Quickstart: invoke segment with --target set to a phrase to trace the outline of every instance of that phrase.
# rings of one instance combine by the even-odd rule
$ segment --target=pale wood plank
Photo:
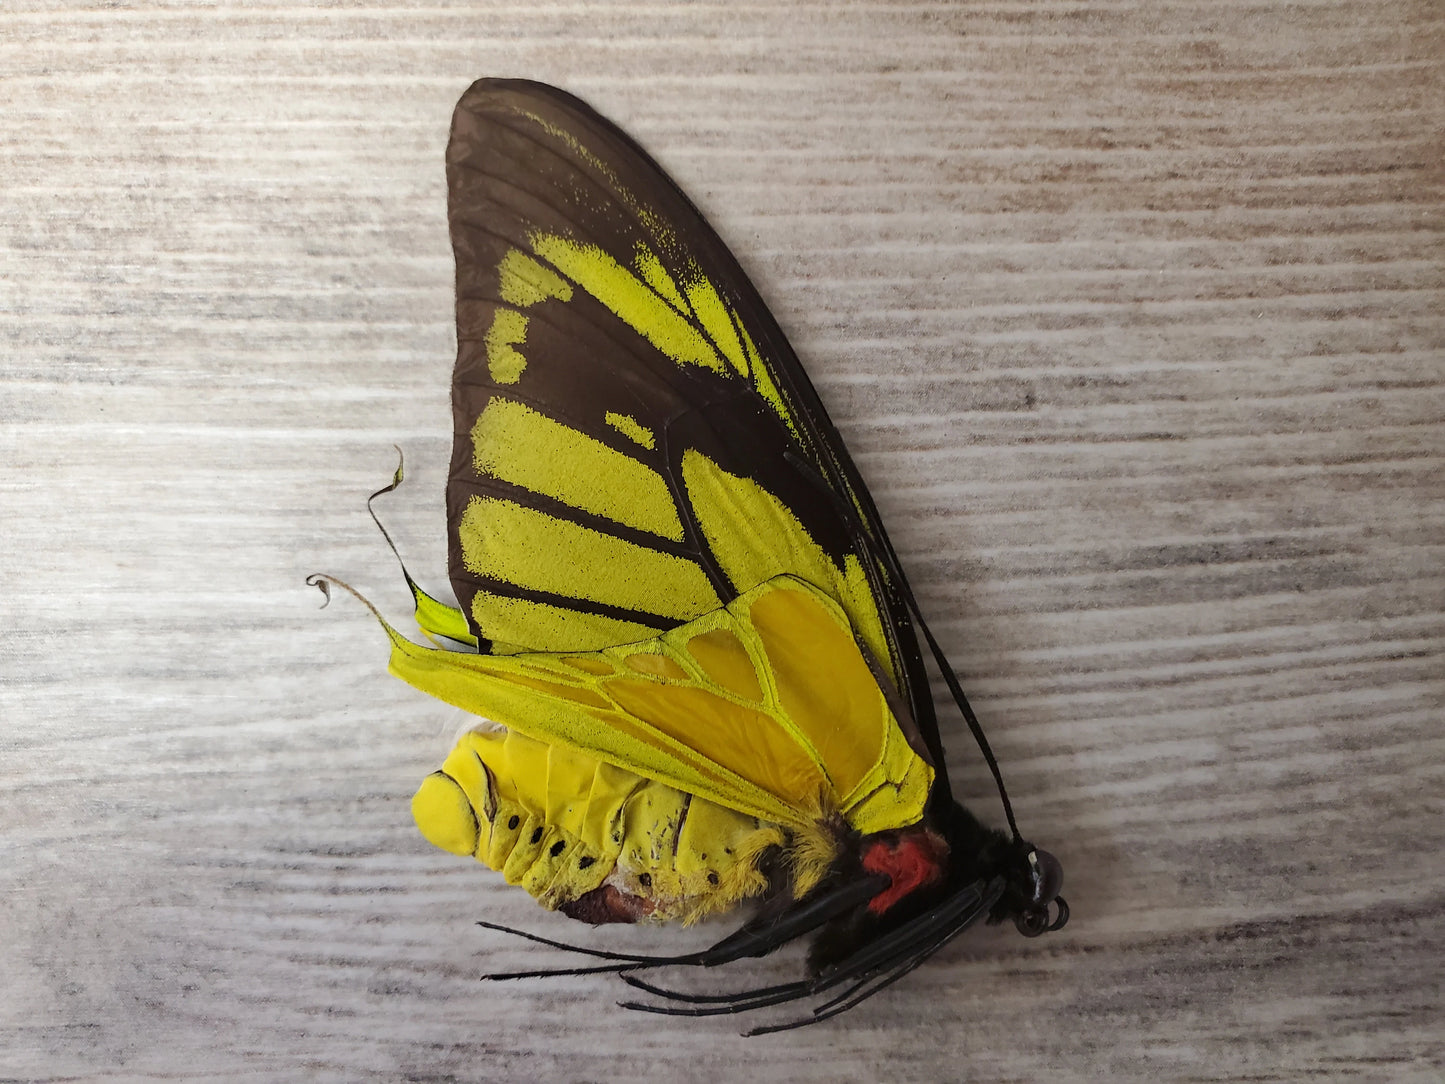
[[[1445,23],[1438,5],[1398,0],[1024,3],[389,3],[94,6],[25,0],[0,11],[0,418],[3,605],[0,748],[0,1077],[583,1080],[645,1073],[677,1079],[1438,1080],[1445,1067],[1441,1030],[1445,601],[1445,279],[1441,268]],[[377,629],[355,604],[318,611],[303,576],[332,570],[404,615],[400,579],[361,507],[405,445],[412,482],[387,505],[393,530],[419,576],[439,583],[452,331],[441,151],[452,101],[479,74],[531,75],[580,92],[652,148],[712,218],[775,307],[846,435],[998,750],[1026,830],[1065,859],[1075,923],[1045,942],[980,932],[839,1024],[745,1044],[731,1021],[685,1024],[621,1014],[613,982],[480,986],[481,970],[554,959],[471,928],[479,915],[572,935],[483,871],[428,849],[409,825],[409,792],[445,751],[455,716],[385,677]],[[989,782],[958,724],[947,731],[960,788],[990,811]],[[690,945],[716,931],[615,933],[622,946]],[[749,970],[766,981],[793,975],[793,955]]]

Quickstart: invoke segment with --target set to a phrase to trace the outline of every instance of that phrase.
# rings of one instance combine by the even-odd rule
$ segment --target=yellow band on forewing
[[[687,304],[679,292],[676,284],[658,257],[647,245],[638,243],[634,263],[643,280],[660,296],[680,312],[685,311]]]
[[[544,647],[553,651],[588,651],[614,644],[646,640],[656,635],[656,630],[648,626],[535,601],[478,591],[472,598],[472,615],[492,643],[492,654],[511,655]]]
[[[697,365],[716,370],[724,369],[724,362],[707,338],[671,304],[605,251],[595,245],[583,244],[564,238],[539,232],[530,237],[534,251],[595,298],[676,363]]]
[[[544,265],[517,249],[511,249],[504,255],[498,267],[498,283],[500,296],[507,304],[519,307],[529,307],[551,298],[566,302],[573,298],[572,285]]]
[[[494,477],[581,510],[680,543],[684,531],[666,482],[656,470],[598,440],[515,401],[494,396],[482,410],[472,428],[473,466],[479,475]]]
[[[744,378],[749,376],[749,364],[729,309],[714,286],[699,270],[684,286],[689,304],[711,341],[736,372]]]
[[[519,379],[526,366],[526,357],[516,348],[524,343],[529,319],[525,314],[508,309],[497,309],[484,341],[488,360],[488,372],[497,384],[515,384]]]
[[[700,527],[718,564],[734,584],[752,586],[786,573],[803,580],[824,593],[845,609],[848,626],[879,660],[891,660],[881,618],[862,565],[856,555],[846,554],[841,568],[806,531],[794,513],[782,501],[752,479],[731,474],[701,452],[690,449],[683,454],[682,473],[687,494]]]
[[[456,527],[468,572],[529,589],[684,621],[718,606],[717,594],[699,566],[688,559],[674,556],[499,498],[473,496]],[[476,614],[483,635],[490,635]]]
[[[499,292],[503,301],[518,308],[530,306],[550,298],[568,301],[572,298],[572,286],[554,272],[520,251],[513,249],[504,256],[498,268]],[[494,312],[484,340],[490,377],[498,384],[514,384],[519,380],[527,365],[527,357],[517,348],[525,344],[529,317],[515,309],[499,308]]]
[[[657,440],[654,432],[643,425],[630,415],[609,411],[604,413],[604,421],[616,431],[649,451],[656,449]]]

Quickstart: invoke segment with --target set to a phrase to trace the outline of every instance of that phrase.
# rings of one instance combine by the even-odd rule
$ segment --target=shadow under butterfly
[[[1063,927],[1068,917],[1059,862],[1020,837],[994,756],[949,664],[923,619],[869,494],[793,351],[741,268],[683,193],[627,135],[568,93],[532,81],[480,80],[458,102],[447,153],[450,228],[457,264],[458,357],[453,386],[455,441],[447,491],[450,578],[460,609],[439,602],[408,577],[419,625],[435,646],[421,646],[389,627],[392,673],[483,720],[420,787],[412,807],[421,832],[440,848],[479,859],[550,907],[589,923],[698,918],[758,902],[751,919],[706,951],[650,956],[583,948],[483,921],[480,925],[599,959],[592,965],[488,975],[500,979],[612,972],[656,1000],[625,1002],[627,1008],[674,1015],[718,1015],[815,998],[810,1015],[748,1032],[780,1031],[837,1016],[903,977],[976,922],[1010,920],[1028,937]],[[986,827],[952,798],[919,639],[920,633],[994,775],[1010,832]],[[678,992],[638,977],[645,968],[719,965],[763,954],[812,933],[807,979],[717,995]]]

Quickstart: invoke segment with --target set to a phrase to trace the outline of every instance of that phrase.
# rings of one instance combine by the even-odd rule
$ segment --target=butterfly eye
[[[1032,905],[1045,907],[1057,897],[1062,888],[1063,874],[1061,863],[1050,853],[1042,850],[1033,850],[1030,855],[1032,887]]]
[[[1034,849],[1028,855],[1030,886],[1030,900],[1028,906],[1014,916],[1015,925],[1024,936],[1032,937],[1062,928],[1068,920],[1069,908],[1059,894],[1062,887],[1063,875],[1061,864],[1053,855],[1046,851]],[[1057,910],[1056,916],[1051,915],[1051,904]]]

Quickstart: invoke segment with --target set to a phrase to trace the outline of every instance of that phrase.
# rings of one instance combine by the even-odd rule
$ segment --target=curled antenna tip
[[[321,609],[326,608],[331,600],[330,580],[323,574],[310,574],[305,581],[307,585],[316,587],[324,595],[324,599]]]
[[[390,629],[385,620],[373,604],[347,582],[336,577],[324,574],[313,574],[307,578],[307,584],[319,588],[328,601],[332,598],[331,587],[338,587],[355,597],[385,626]]]

